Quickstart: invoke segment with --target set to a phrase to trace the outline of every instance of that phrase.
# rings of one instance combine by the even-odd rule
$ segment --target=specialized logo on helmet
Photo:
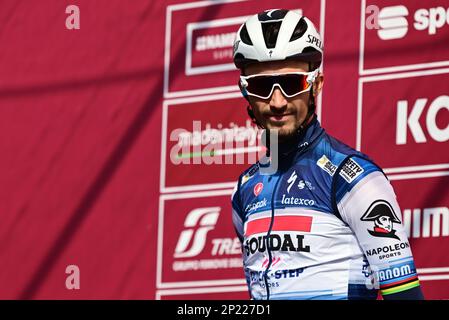
[[[201,253],[206,244],[207,234],[209,231],[213,230],[217,222],[221,208],[219,207],[208,207],[206,208],[200,208],[192,210],[187,216],[184,223],[185,230],[181,233],[176,246],[174,257],[179,258],[193,257]]]
[[[401,222],[394,212],[393,208],[387,201],[383,200],[378,200],[373,202],[365,213],[361,218],[362,221],[374,221],[374,226],[373,230],[367,230],[372,235],[378,237],[386,237],[395,239],[400,240],[398,236],[394,234],[397,232],[393,227],[393,223],[401,223]]]

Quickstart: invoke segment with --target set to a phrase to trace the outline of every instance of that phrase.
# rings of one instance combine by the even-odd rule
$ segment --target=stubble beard
[[[270,131],[272,131],[277,130],[278,140],[280,144],[287,143],[293,140],[297,137],[300,126],[300,123],[294,123],[294,125],[287,128],[281,128],[274,126],[265,126],[268,127]]]

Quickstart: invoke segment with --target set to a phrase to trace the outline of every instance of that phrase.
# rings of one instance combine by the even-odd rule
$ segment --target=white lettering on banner
[[[172,266],[173,271],[178,271],[201,270],[221,269],[236,268],[242,268],[243,266],[242,260],[240,257],[238,258],[210,259],[193,260],[179,261],[175,261]]]
[[[65,284],[67,289],[69,290],[73,290],[74,289],[79,290],[80,288],[80,270],[78,266],[76,265],[70,265],[66,267],[65,273],[70,275],[68,276],[67,276]]]
[[[70,15],[66,18],[66,27],[69,31],[74,29],[79,30],[80,28],[80,10],[78,6],[76,5],[70,5],[66,7],[66,11],[65,12]]]
[[[196,39],[196,45],[195,47],[196,51],[201,51],[220,48],[229,47],[233,47],[234,42],[236,35],[235,31],[230,33],[218,34],[213,35],[201,36]]]
[[[370,5],[366,7],[365,13],[370,15],[366,18],[365,24],[366,28],[370,30],[375,29],[379,29],[380,27],[378,22],[379,18],[379,7],[375,5]]]
[[[442,7],[435,7],[437,8],[424,9],[420,9],[416,11],[414,17],[415,21],[414,26],[416,30],[422,31],[427,29],[430,36],[436,34],[437,29],[442,28],[446,23],[449,24],[449,7],[447,10]]]
[[[391,40],[404,38],[408,32],[408,28],[409,26],[407,18],[409,11],[404,5],[396,5],[398,6],[383,7],[378,14],[375,12],[371,15],[378,18],[377,23],[379,27],[378,34],[379,38],[383,40]],[[426,9],[424,8],[416,10],[414,14],[414,20],[413,27],[418,31],[422,31],[427,30],[428,34],[432,35],[436,34],[438,29],[442,28],[445,24],[449,24],[449,8],[446,9],[440,6],[434,8]],[[373,29],[373,24],[371,23],[366,25],[368,29]],[[372,9],[373,5],[368,7]]]
[[[449,208],[445,207],[437,207],[433,208],[424,208],[422,211],[420,208],[410,209],[406,209],[403,211],[404,221],[404,227],[408,237],[417,238],[425,238],[432,237],[449,236]],[[432,221],[432,227],[430,226]],[[413,224],[413,230],[411,229]],[[433,232],[430,232],[431,228]]]
[[[257,127],[253,126],[250,120],[246,120],[245,126],[240,126],[231,121],[228,128],[223,128],[222,124],[218,124],[216,128],[212,128],[210,123],[206,123],[204,131],[201,128],[201,121],[193,121],[193,131],[190,132],[186,131],[178,135],[178,143],[181,147],[188,146],[194,146],[207,145],[213,143],[221,143],[226,141],[230,142],[235,141],[248,141],[248,145],[254,145],[258,136],[258,132]]]
[[[208,232],[214,229],[221,209],[220,207],[209,207],[207,208],[200,208],[192,210],[187,216],[184,223],[186,229],[181,232],[175,249],[174,258],[180,258],[192,257],[201,253],[205,246]],[[187,249],[190,243],[192,243],[189,250]],[[194,228],[199,226],[199,228]]]
[[[213,247],[212,250],[211,254],[212,256],[219,255],[225,255],[240,254],[241,252],[241,245],[240,241],[237,237],[233,239],[229,238],[222,238],[224,239],[217,238],[212,240]]]
[[[425,143],[427,140],[419,120],[427,103],[428,99],[424,98],[417,99],[410,113],[407,116],[408,110],[408,101],[404,100],[398,101],[397,106],[396,145],[402,145],[407,143],[407,129],[408,127],[416,143]],[[436,123],[436,118],[438,113],[441,109],[445,109],[449,110],[449,96],[444,95],[435,99],[430,105],[426,115],[426,125],[428,134],[430,135],[432,139],[438,142],[444,142],[449,140],[449,124],[443,129],[439,128]]]
[[[252,124],[250,120],[246,120],[245,126],[240,126],[230,121],[229,127],[225,127],[219,122],[214,129],[210,123],[206,123],[205,129],[202,129],[201,121],[193,121],[193,131],[188,131],[182,128],[174,129],[170,134],[170,141],[178,142],[170,149],[170,159],[173,165],[186,164],[204,164],[208,165],[225,163],[226,164],[253,164],[257,162],[257,158],[264,147],[260,138],[262,131]],[[245,163],[245,155],[248,159]],[[269,135],[276,138],[274,134]]]
[[[381,29],[378,30],[378,36],[383,40],[389,40],[403,38],[407,34],[408,30],[408,22],[406,18],[409,13],[407,8],[402,5],[397,6],[387,7],[380,10],[378,17],[378,24]]]

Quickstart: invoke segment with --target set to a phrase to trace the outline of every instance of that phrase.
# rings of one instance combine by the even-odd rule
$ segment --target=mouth
[[[272,122],[281,122],[285,121],[294,114],[290,113],[287,113],[285,114],[281,114],[277,115],[275,114],[271,114],[265,115],[265,118]]]

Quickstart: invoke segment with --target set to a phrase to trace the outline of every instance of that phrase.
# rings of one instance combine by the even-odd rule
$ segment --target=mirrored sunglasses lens
[[[309,86],[309,84],[306,80],[306,75],[296,74],[288,74],[290,75],[285,75],[279,76],[278,82],[286,94],[290,96],[297,94],[302,91],[306,90]]]
[[[248,84],[247,89],[248,92],[259,96],[268,98],[274,83],[274,79],[272,79],[276,77],[264,76],[260,76],[262,77],[255,77],[247,79]]]

